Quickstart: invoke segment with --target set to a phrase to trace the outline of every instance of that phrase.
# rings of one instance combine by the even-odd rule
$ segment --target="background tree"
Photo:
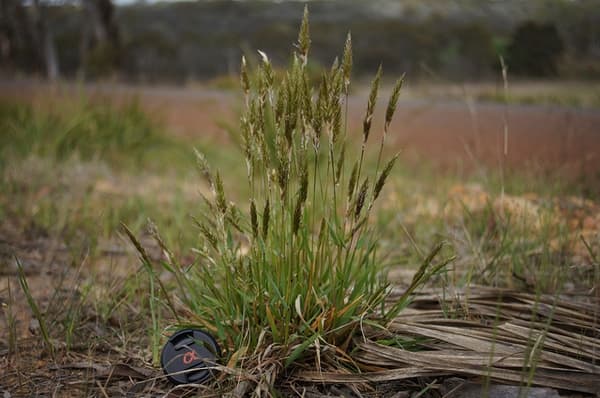
[[[57,79],[59,76],[59,62],[54,41],[53,32],[49,23],[48,24],[47,4],[43,3],[39,0],[34,0],[31,4],[32,19],[34,35],[36,43],[36,48],[44,62],[44,68],[48,79],[53,80]]]
[[[0,0],[0,57],[3,65],[31,73],[43,73],[51,80],[58,78],[60,71],[53,33],[48,22],[47,4],[37,0],[33,0],[27,7],[21,0]]]
[[[553,24],[540,24],[529,21],[518,26],[512,36],[507,55],[509,67],[512,73],[530,76],[552,76],[557,74],[558,70],[558,62],[564,50],[564,44],[556,28]]]
[[[81,50],[82,70],[84,75],[101,76],[114,72],[118,68],[120,63],[121,47],[120,36],[118,26],[115,19],[115,10],[114,6],[110,0],[82,0],[82,4],[84,12],[82,21]]]

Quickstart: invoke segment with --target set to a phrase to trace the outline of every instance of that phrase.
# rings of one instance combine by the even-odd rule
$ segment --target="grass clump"
[[[374,205],[394,165],[397,155],[370,171],[364,164],[381,74],[381,67],[372,84],[356,159],[352,159],[343,107],[347,100],[352,65],[351,40],[348,36],[341,64],[336,60],[329,71],[324,72],[319,87],[311,87],[306,68],[310,46],[306,12],[289,70],[280,82],[274,79],[270,60],[262,52],[257,85],[250,84],[246,62],[242,59],[241,82],[245,97],[245,109],[241,117],[241,134],[250,194],[249,203],[241,209],[227,199],[223,186],[223,174],[213,171],[202,154],[196,153],[201,173],[212,189],[212,198],[204,198],[204,210],[195,221],[203,240],[196,250],[199,256],[198,262],[187,268],[182,267],[162,244],[167,260],[164,265],[174,274],[179,298],[189,310],[187,321],[208,329],[226,346],[230,366],[256,364],[259,356],[276,358],[273,373],[302,359],[312,358],[317,369],[325,363],[352,363],[347,354],[353,336],[366,323],[382,324],[396,314],[407,302],[408,294],[430,274],[428,267],[439,246],[425,261],[408,293],[394,306],[384,306],[389,286],[382,268],[384,257],[378,249],[378,237],[368,221]],[[399,80],[391,97],[385,117],[385,131],[392,120],[401,84]]]
[[[189,210],[196,202],[197,176],[187,170],[194,157],[188,147],[192,145],[207,145],[203,142],[174,138],[168,135],[163,127],[148,116],[137,101],[116,104],[96,98],[77,97],[78,101],[71,98],[53,102],[43,100],[34,105],[17,101],[0,101],[0,208],[0,227],[38,235],[47,235],[58,238],[70,247],[91,249],[93,255],[99,243],[106,245],[113,237],[121,222],[126,222],[136,233],[141,231],[149,217],[164,226],[165,237],[171,244],[188,248],[197,241],[194,236],[186,236],[187,240],[182,242],[180,232]]]
[[[186,154],[186,146],[162,133],[145,114],[137,101],[130,102],[120,107],[113,106],[106,102],[94,102],[85,99],[80,102],[68,102],[57,109],[37,109],[32,105],[7,102],[0,103],[0,128],[3,133],[0,137],[0,167],[30,156],[53,159],[59,162],[66,161],[75,157],[84,161],[102,161],[114,168],[132,170],[142,168],[156,168],[157,163],[181,164],[178,160]]]

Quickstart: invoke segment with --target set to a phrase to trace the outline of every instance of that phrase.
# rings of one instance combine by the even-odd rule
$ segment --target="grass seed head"
[[[247,116],[242,116],[240,124],[241,138],[241,143],[243,151],[246,164],[247,174],[248,178],[252,178],[254,170],[254,160],[256,157],[256,150],[254,141],[254,137],[252,133],[252,128],[249,120]]]
[[[337,70],[340,68],[339,61],[338,57],[336,56],[334,59],[330,68],[330,76],[334,76]]]
[[[368,139],[370,133],[373,114],[377,99],[379,84],[382,72],[381,64],[378,69],[377,73],[371,85],[371,89],[368,101],[367,108],[363,124],[363,143],[366,143]]]
[[[196,158],[197,164],[200,172],[202,176],[212,188],[213,183],[213,179],[211,170],[209,164],[204,155],[195,148],[194,147],[194,151]]]
[[[219,242],[215,234],[212,232],[210,227],[205,223],[198,220],[195,220],[196,224],[199,228],[202,234],[215,251],[219,251]]]
[[[335,173],[335,179],[334,181],[335,185],[339,184],[342,175],[342,171],[344,166],[346,146],[344,142],[337,161]]]
[[[391,122],[396,109],[399,97],[400,91],[404,81],[404,75],[401,78],[397,80],[393,89],[392,93],[390,97],[386,111],[385,120],[384,131],[388,132],[387,131]]]
[[[326,74],[322,74],[321,83],[319,89],[319,94],[315,106],[314,116],[313,120],[314,144],[315,148],[319,148],[320,144],[320,139],[324,124],[326,123],[327,115],[328,87],[327,78]]]
[[[290,175],[290,167],[287,150],[284,145],[281,139],[279,139],[277,144],[278,148],[277,153],[277,180],[280,190],[282,199],[287,193]]]
[[[312,91],[310,85],[309,79],[307,74],[304,74],[302,81],[303,88],[302,91],[302,110],[305,120],[311,120],[313,115],[312,102]]]
[[[345,92],[347,95],[350,82],[353,62],[352,57],[352,47],[351,34],[352,33],[348,32],[345,44],[342,62],[342,66],[344,79],[344,86]]]
[[[263,210],[262,219],[262,233],[263,239],[266,239],[268,235],[270,219],[270,202],[268,198],[267,198],[265,202],[265,205]]]
[[[344,84],[344,72],[342,67],[336,65],[335,69],[333,69],[330,76],[331,81],[330,86],[331,86],[330,103],[330,109],[333,109],[334,106],[339,103],[342,91]]]
[[[226,214],[228,206],[225,195],[222,180],[219,172],[216,173],[214,188],[216,199],[216,204],[219,211],[224,215]]]
[[[342,108],[341,103],[337,102],[334,107],[333,116],[332,129],[331,127],[332,135],[331,133],[332,139],[332,144],[336,144],[338,141],[342,131]]]
[[[355,210],[354,215],[357,220],[363,208],[365,203],[369,185],[368,178],[365,178],[358,193],[356,200]]]
[[[308,169],[308,165],[305,156],[301,163],[300,170],[300,184],[299,197],[302,203],[306,202],[307,197],[308,193],[308,173],[309,175]]]
[[[241,70],[240,74],[241,84],[242,89],[246,96],[247,95],[248,95],[250,91],[250,83],[248,75],[247,64],[246,58],[242,55],[241,66]]]
[[[258,219],[256,207],[255,202],[254,200],[251,200],[250,208],[251,218],[251,224],[253,237],[256,239],[258,236]]]
[[[262,61],[261,66],[263,85],[263,90],[267,90],[271,88],[273,84],[274,80],[274,76],[272,66],[268,57],[263,51],[257,50],[260,56]]]
[[[240,212],[235,203],[231,202],[230,202],[228,206],[228,212],[226,216],[226,219],[230,224],[232,226],[239,232],[241,233],[243,230],[240,224],[241,217]]]
[[[390,159],[379,176],[376,182],[373,193],[373,202],[378,198],[387,178],[389,175],[399,155],[397,154]]]
[[[304,66],[307,63],[311,40],[310,41],[309,24],[309,15],[308,6],[305,6],[301,25],[299,33],[297,47]]]
[[[281,88],[277,97],[275,108],[275,119],[281,123],[282,119],[285,117],[285,113],[287,109],[287,102],[288,104],[287,96],[288,92],[284,89],[287,87],[287,81],[284,79],[282,83]]]

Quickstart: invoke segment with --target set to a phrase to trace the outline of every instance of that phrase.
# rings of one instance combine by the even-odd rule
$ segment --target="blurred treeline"
[[[0,56],[3,74],[36,74],[51,77],[96,79],[109,77],[125,81],[142,82],[166,81],[179,83],[237,73],[240,56],[245,53],[252,61],[256,48],[265,51],[277,66],[287,61],[295,39],[304,4],[296,1],[211,1],[115,4],[108,0],[70,0],[58,3],[54,0],[0,0]],[[367,1],[332,0],[310,2],[312,47],[312,62],[328,66],[340,52],[348,31],[352,31],[355,54],[355,72],[372,74],[381,61],[388,72],[409,74],[411,79],[476,80],[495,78],[500,67],[499,56],[504,58],[512,75],[586,79],[600,78],[600,0],[507,0],[501,1],[461,0],[381,0]]]

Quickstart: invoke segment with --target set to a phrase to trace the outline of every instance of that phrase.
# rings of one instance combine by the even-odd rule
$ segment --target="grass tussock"
[[[309,62],[310,40],[305,22],[288,70],[278,72],[261,52],[256,67],[242,64],[243,112],[235,143],[241,144],[244,161],[235,162],[232,147],[200,145],[188,136],[181,142],[166,135],[133,104],[118,108],[94,101],[53,103],[51,108],[5,104],[0,107],[0,174],[0,329],[9,331],[0,338],[0,383],[11,395],[165,395],[174,392],[214,396],[234,390],[234,396],[300,394],[392,397],[403,393],[437,397],[448,376],[483,382],[482,392],[495,383],[542,386],[591,394],[598,390],[598,296],[600,292],[600,206],[595,196],[584,199],[592,184],[575,186],[549,175],[507,174],[482,169],[475,176],[427,172],[427,162],[406,163],[409,155],[385,157],[385,146],[403,78],[393,88],[380,124],[375,119],[381,72],[372,81],[358,135],[349,134],[347,109],[352,63],[350,37],[342,58],[315,81]],[[226,350],[218,369],[222,372],[212,386],[171,386],[151,358],[157,359],[166,329],[190,324],[210,330]],[[120,221],[128,225],[144,264],[136,267],[135,254],[116,235]],[[194,160],[193,146],[198,147],[199,176],[185,173]],[[433,257],[458,256],[449,270]],[[428,253],[431,243],[445,240],[452,244]],[[142,233],[148,217],[161,226]],[[436,289],[419,293],[416,289],[427,280]],[[478,283],[512,290],[479,288]],[[395,265],[386,277],[386,266]]]
[[[67,99],[49,104],[32,104],[2,100],[0,104],[0,211],[4,229],[15,229],[24,233],[34,232],[57,237],[78,249],[89,249],[95,254],[97,246],[113,245],[105,241],[113,238],[120,222],[127,222],[136,233],[141,232],[149,217],[173,229],[164,229],[168,241],[179,246],[190,247],[196,237],[180,235],[179,231],[184,226],[189,208],[194,206],[198,188],[196,175],[186,170],[194,160],[194,156],[189,149],[190,145],[205,146],[205,142],[178,139],[168,135],[161,123],[149,117],[138,102],[134,101],[115,106],[103,100],[83,98],[79,101]],[[164,206],[169,206],[170,212],[163,212]]]
[[[159,126],[149,118],[135,100],[117,108],[107,102],[85,99],[81,101],[67,101],[57,106],[44,108],[26,104],[6,102],[0,102],[0,128],[2,132],[0,139],[0,165],[5,165],[32,156],[52,159],[62,162],[75,158],[85,162],[98,161],[107,163],[110,167],[130,170],[142,168],[149,170],[159,170],[157,160],[176,166],[181,163],[176,160],[186,155],[186,145],[161,133]]]
[[[381,193],[397,159],[382,160],[384,140],[395,110],[402,82],[398,81],[388,103],[376,170],[365,168],[365,156],[372,134],[371,127],[381,76],[381,67],[372,82],[358,150],[352,151],[347,136],[344,104],[347,100],[352,66],[351,40],[348,36],[341,62],[335,61],[330,69],[323,72],[319,86],[311,86],[306,69],[310,46],[306,12],[290,67],[281,81],[275,80],[269,58],[262,51],[257,84],[251,85],[246,61],[242,59],[241,84],[246,98],[240,129],[250,194],[249,203],[240,208],[229,200],[223,187],[224,174],[212,170],[202,153],[197,153],[199,169],[212,191],[212,198],[204,198],[204,210],[194,219],[202,239],[197,249],[198,261],[184,268],[161,242],[167,259],[163,266],[173,273],[177,288],[177,297],[187,308],[185,323],[197,324],[215,334],[226,347],[228,366],[256,370],[274,375],[289,365],[307,362],[319,370],[326,363],[353,367],[348,355],[353,336],[366,324],[385,324],[407,304],[410,293],[446,263],[429,267],[441,246],[436,247],[425,259],[409,290],[393,307],[383,306],[390,289],[382,267],[385,257],[378,249],[378,238],[369,221],[375,203]],[[150,269],[144,250],[129,233]]]

